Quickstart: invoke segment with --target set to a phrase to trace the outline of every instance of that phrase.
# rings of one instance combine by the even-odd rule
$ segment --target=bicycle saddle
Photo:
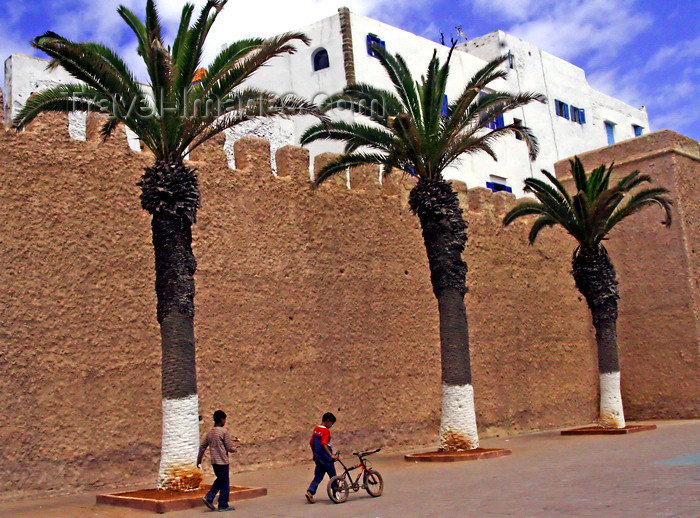
[[[371,451],[359,452],[353,452],[353,455],[355,455],[359,457],[370,455],[378,452],[381,451],[381,448],[377,448],[377,449]]]

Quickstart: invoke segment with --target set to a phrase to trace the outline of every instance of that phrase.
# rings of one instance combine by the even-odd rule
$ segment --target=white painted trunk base
[[[163,413],[161,458],[158,482],[158,488],[169,488],[182,490],[195,489],[202,483],[202,473],[196,466],[196,461],[199,449],[199,427],[198,396],[195,394],[181,399],[164,399],[162,403]]]
[[[613,373],[604,373],[600,374],[600,414],[599,419],[600,425],[606,428],[624,428],[625,424],[620,387],[620,372]]]
[[[473,388],[470,384],[459,386],[442,383],[442,412],[440,432],[440,450],[460,451],[478,448],[479,444],[475,413]]]

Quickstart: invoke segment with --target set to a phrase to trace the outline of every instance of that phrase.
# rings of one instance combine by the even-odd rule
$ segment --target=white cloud
[[[590,55],[597,61],[607,61],[618,55],[622,47],[631,41],[652,24],[652,19],[648,14],[635,10],[633,0],[571,0],[555,2],[548,0],[544,2],[531,3],[530,8],[537,10],[529,15],[527,19],[510,27],[508,31],[554,55],[567,59]]]
[[[587,79],[589,83],[594,89],[623,101],[633,106],[639,106],[643,105],[648,97],[648,92],[641,90],[639,87],[642,76],[641,72],[633,69],[625,73],[616,68],[615,69],[597,70],[587,74]]]
[[[664,46],[658,49],[647,61],[645,68],[646,72],[656,71],[675,64],[681,63],[700,58],[700,36],[693,39],[683,40],[671,46]]]
[[[508,21],[523,21],[529,18],[532,14],[538,10],[536,6],[545,7],[549,6],[544,4],[552,4],[556,2],[546,0],[538,2],[534,0],[473,0],[473,10],[476,15],[483,14],[484,11],[498,16],[500,19]]]
[[[593,63],[604,62],[617,55],[621,47],[630,42],[652,23],[652,18],[647,14],[635,8],[635,0],[471,0],[474,13],[493,17],[506,25],[505,30],[555,55],[568,60],[584,56],[591,57]]]
[[[27,40],[15,27],[16,22],[21,18],[25,11],[21,4],[19,5],[9,6],[6,15],[0,21],[0,34],[2,34],[2,38],[0,38],[0,62],[4,62],[11,54],[16,53],[32,54],[32,49]]]
[[[689,108],[694,105],[700,79],[700,72],[691,59],[685,59],[685,66],[674,66],[675,61],[670,58],[664,65],[670,68],[659,71],[654,68],[616,68],[601,70],[588,74],[588,80],[592,87],[617,98],[634,106],[646,105],[651,125],[654,130],[666,128],[689,135],[696,139],[697,126],[700,121],[700,112]],[[673,70],[672,80],[668,81],[658,78],[666,70]],[[675,46],[681,49],[688,47],[682,43]]]

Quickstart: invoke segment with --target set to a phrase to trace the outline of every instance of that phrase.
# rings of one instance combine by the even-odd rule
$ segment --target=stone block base
[[[499,457],[504,456],[511,455],[513,451],[506,449],[491,449],[477,448],[472,450],[452,452],[442,451],[435,451],[405,455],[404,460],[411,462],[453,462],[475,460]]]
[[[656,429],[656,425],[650,424],[652,425],[628,425],[623,428],[604,428],[598,425],[582,427],[561,431],[561,435],[617,435],[628,434],[652,430]]]
[[[150,489],[118,493],[98,495],[95,500],[97,504],[109,505],[149,511],[162,514],[167,512],[201,507],[205,510],[206,507],[202,500],[210,487],[206,487],[195,491],[184,492]],[[231,486],[229,502],[232,502],[264,496],[268,493],[266,488],[257,488],[238,486]]]

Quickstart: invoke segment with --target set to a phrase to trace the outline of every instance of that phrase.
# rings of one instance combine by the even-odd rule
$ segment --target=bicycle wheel
[[[335,503],[342,503],[346,501],[348,497],[350,486],[350,484],[345,475],[345,473],[334,477],[328,482],[327,490],[329,498]]]
[[[366,491],[373,497],[378,497],[382,494],[383,490],[383,481],[382,477],[379,472],[372,468],[365,472],[363,481]]]

